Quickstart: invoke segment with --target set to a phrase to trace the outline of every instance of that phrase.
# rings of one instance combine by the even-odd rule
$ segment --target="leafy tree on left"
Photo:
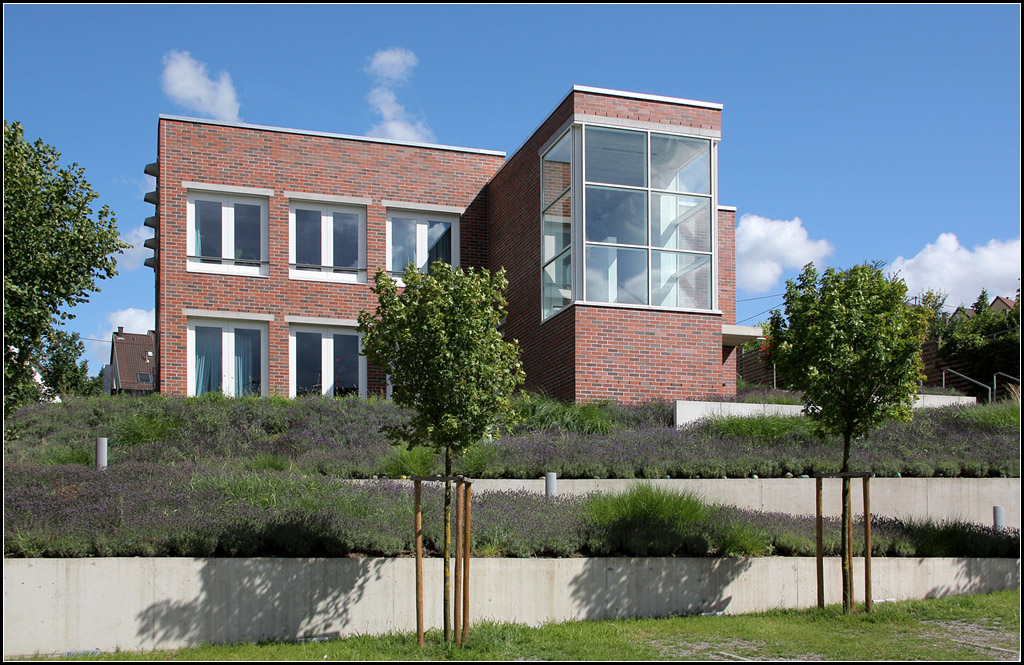
[[[114,215],[105,205],[94,215],[90,203],[98,197],[84,177],[84,170],[75,164],[63,169],[59,164],[60,152],[39,140],[27,143],[21,123],[4,121],[4,412],[41,393],[33,385],[33,363],[50,364],[45,356],[48,346],[66,352],[69,346],[80,351],[80,341],[63,339],[58,323],[74,317],[66,309],[88,300],[89,291],[98,290],[97,281],[117,275],[115,255],[130,246],[120,241]],[[77,357],[69,361],[78,368]]]

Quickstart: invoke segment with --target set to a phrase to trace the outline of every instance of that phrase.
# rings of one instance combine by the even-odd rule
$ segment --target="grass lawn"
[[[91,660],[576,660],[948,660],[1020,660],[1020,591],[875,605],[875,612],[844,617],[836,606],[820,610],[784,610],[741,616],[695,616],[658,619],[632,619],[552,624],[537,628],[511,624],[480,624],[472,627],[468,647],[443,646],[436,631],[427,634],[427,647],[417,648],[414,634],[346,638],[330,642],[243,644],[140,653],[130,652],[74,657]]]

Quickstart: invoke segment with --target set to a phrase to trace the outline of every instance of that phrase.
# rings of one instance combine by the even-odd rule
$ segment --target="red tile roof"
[[[117,374],[114,378],[113,389],[118,390],[149,391],[154,390],[157,367],[155,352],[155,332],[150,330],[147,334],[125,333],[121,327],[112,336],[111,367],[116,369]],[[148,382],[140,381],[141,375],[150,377]]]

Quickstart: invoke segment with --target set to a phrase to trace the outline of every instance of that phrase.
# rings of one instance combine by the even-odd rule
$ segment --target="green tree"
[[[84,346],[78,333],[69,333],[60,328],[53,328],[47,336],[41,362],[41,373],[44,385],[43,391],[51,397],[58,396],[98,394],[95,389],[96,383],[88,377],[87,362],[79,360],[84,352]],[[102,382],[100,382],[100,392],[102,392]]]
[[[948,298],[948,294],[940,290],[928,289],[915,298],[911,299],[911,306],[916,307],[926,317],[928,324],[926,339],[930,341],[943,339],[950,332],[951,316],[946,310],[946,302]]]
[[[1020,305],[1018,300],[1013,309],[1002,311],[992,310],[987,291],[983,289],[972,307],[974,314],[970,316],[959,316],[950,322],[948,330],[942,339],[939,349],[944,359],[963,362],[963,372],[972,378],[987,384],[998,371],[1020,378]]]
[[[772,357],[782,372],[795,387],[803,391],[804,410],[822,431],[843,437],[842,473],[850,472],[850,443],[888,420],[909,421],[923,365],[919,354],[927,319],[905,303],[906,287],[902,280],[885,278],[879,266],[859,265],[842,272],[829,268],[820,278],[812,263],[807,265],[796,282],[788,280],[785,297],[785,318],[780,311],[773,311],[769,324]],[[842,478],[843,610],[852,610],[852,544],[847,536],[851,531],[850,478]]]
[[[504,340],[498,328],[505,314],[507,281],[503,269],[493,274],[485,270],[465,272],[440,261],[431,265],[429,274],[419,273],[411,263],[405,270],[403,290],[382,270],[377,272],[373,289],[378,298],[376,313],[362,312],[359,317],[359,330],[363,335],[363,352],[370,362],[389,374],[394,402],[415,411],[407,426],[388,430],[391,436],[411,448],[424,445],[444,454],[446,478],[452,475],[452,455],[460,455],[483,438],[493,426],[512,417],[512,392],[525,380],[516,343]],[[444,630],[446,640],[451,638],[449,618],[450,595],[451,482],[446,480],[444,511]]]
[[[89,292],[97,290],[96,281],[116,275],[115,254],[130,246],[120,241],[114,217],[105,205],[94,215],[90,205],[98,196],[84,178],[84,170],[74,163],[69,169],[59,166],[60,153],[40,140],[27,143],[21,124],[4,122],[4,412],[32,396],[33,364],[43,361],[44,345],[56,322],[74,318],[66,309],[87,300]]]

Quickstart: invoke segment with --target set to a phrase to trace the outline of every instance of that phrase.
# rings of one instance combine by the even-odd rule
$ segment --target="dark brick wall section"
[[[574,316],[566,310],[541,324],[541,197],[540,148],[568,121],[572,113],[572,98],[571,94],[498,172],[488,188],[488,263],[493,270],[504,266],[509,280],[508,300],[509,312],[505,326],[505,336],[518,341],[527,378],[526,388],[545,392],[561,399],[574,399]]]

